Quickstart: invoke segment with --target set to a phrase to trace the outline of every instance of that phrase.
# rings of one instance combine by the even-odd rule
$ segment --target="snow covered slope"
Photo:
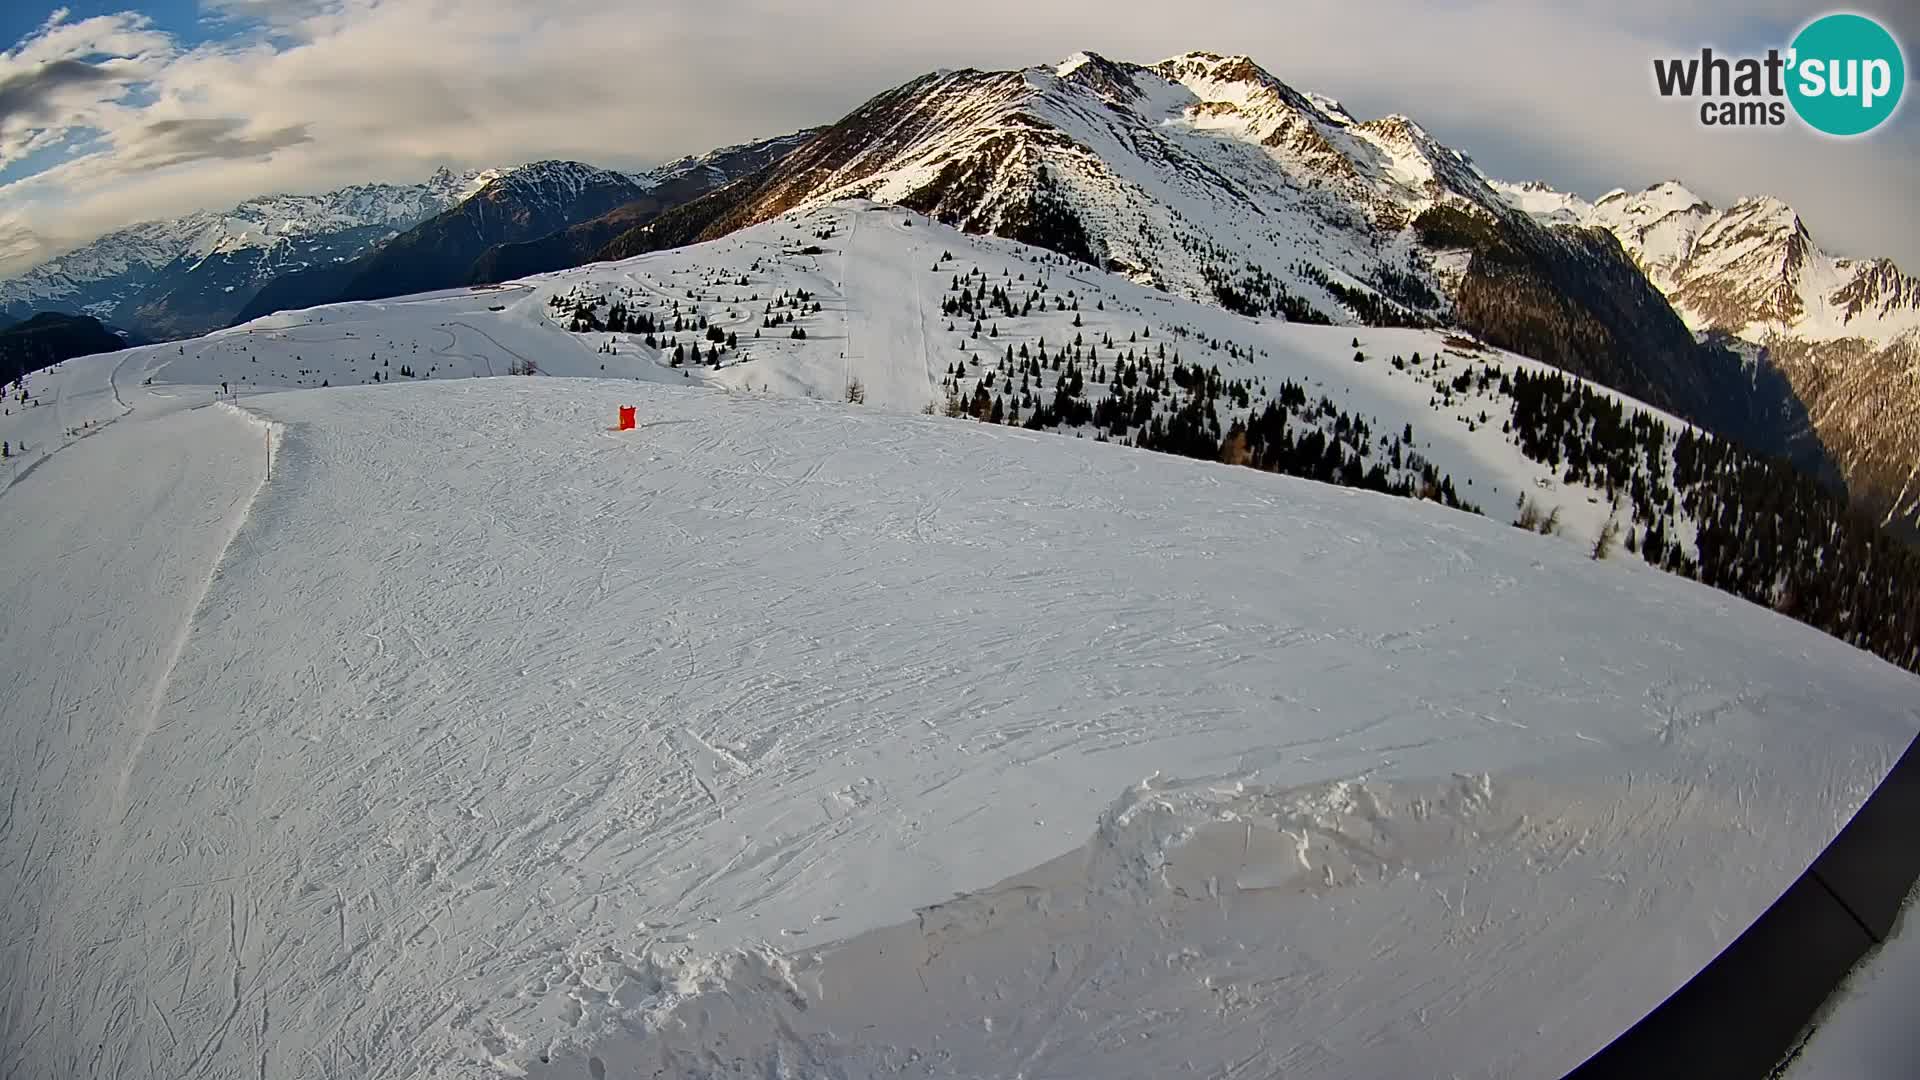
[[[127,377],[122,365],[131,358],[124,351],[71,359],[35,373],[9,389],[0,406],[0,440],[7,442],[8,456],[0,461],[0,493],[24,476],[50,455],[129,413],[131,408],[120,394],[120,381]]]
[[[653,380],[469,379],[246,396],[237,410],[166,376],[165,349],[66,362],[41,394],[117,386],[132,411],[53,455],[0,495],[0,767],[10,809],[0,828],[0,1073],[23,1075],[477,1077],[502,1075],[1150,1075],[1559,1074],[1634,1020],[1727,943],[1808,864],[1920,728],[1916,679],[1800,625],[1675,578],[1629,573],[1453,509],[1055,435],[709,386],[632,361]],[[534,303],[488,324],[440,299],[382,308],[441,332],[442,364],[471,366],[488,336],[573,366]],[[373,313],[335,330],[375,350]],[[617,404],[639,407],[640,430],[608,431]]]
[[[1165,427],[1195,395],[1174,392],[1117,432],[1096,409],[1120,390],[1119,365],[1128,361],[1217,371],[1228,391],[1206,406],[1212,439],[1287,398],[1293,435],[1347,439],[1367,469],[1379,464],[1388,483],[1447,484],[1458,499],[1508,521],[1522,496],[1561,516],[1563,539],[1588,546],[1615,511],[1607,483],[1525,455],[1506,428],[1514,400],[1500,389],[1504,375],[1552,373],[1546,366],[1441,331],[1326,327],[1254,319],[1173,297],[1012,241],[963,233],[908,211],[858,201],[795,212],[715,242],[488,287],[282,313],[200,339],[135,350],[163,383],[230,384],[242,391],[503,374],[517,370],[672,382],[840,400],[857,381],[869,406],[911,412],[971,402],[984,384],[1021,418],[1053,403],[1069,368],[1022,374],[1041,354],[1073,360],[1087,417],[1056,426],[1087,438],[1144,438],[1149,415]],[[1016,312],[988,311],[990,300],[949,315],[957,284],[1009,294]],[[617,301],[633,324],[620,332],[586,331],[582,311],[604,328]],[[1604,391],[1628,410],[1660,418],[1676,436],[1684,423]],[[1666,514],[1663,529],[1684,544],[1688,523],[1678,511]],[[1632,530],[1634,511],[1623,505],[1618,520]],[[710,341],[706,325],[735,340]]]
[[[1834,256],[1820,249],[1796,211],[1776,198],[1752,196],[1721,210],[1673,180],[1636,193],[1614,190],[1592,204],[1538,184],[1496,186],[1512,203],[1544,222],[1597,226],[1610,230],[1693,329],[1739,338],[1786,375],[1851,490],[1885,520],[1920,526],[1920,282],[1887,259],[1865,260]]]

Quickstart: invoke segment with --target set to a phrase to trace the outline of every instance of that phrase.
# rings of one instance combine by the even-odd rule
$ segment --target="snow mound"
[[[1439,1018],[1470,1010],[1523,960],[1485,958],[1508,934],[1547,931],[1555,913],[1631,894],[1627,871],[1595,847],[1628,840],[1605,788],[1495,781],[1483,774],[1424,782],[1353,780],[1277,789],[1231,781],[1146,780],[1113,802],[1084,847],[983,890],[919,909],[915,918],[822,948],[785,954],[763,944],[710,956],[675,947],[639,957],[614,951],[588,960],[565,978],[583,1012],[580,1032],[546,1048],[527,1071],[533,1077],[708,1075],[715,1059],[746,1074],[843,1076],[1171,1075],[1202,1061],[1264,1075],[1406,1075],[1417,1060],[1472,1064],[1456,1076],[1560,1073],[1580,1059],[1537,1044],[1485,1045],[1492,1032]],[[1588,989],[1534,987],[1553,1002],[1533,1006],[1599,1038],[1636,1017]],[[1674,787],[1653,797],[1674,842],[1713,843],[1731,807],[1693,804],[1694,792]],[[1611,969],[1602,941],[1556,941],[1552,966],[1565,972]],[[1352,1023],[1356,1012],[1397,1016],[1361,1040],[1310,1036]],[[1544,887],[1481,871],[1505,861],[1530,866]]]
[[[1491,848],[1549,835],[1566,822],[1528,816],[1484,775],[1439,783],[1335,782],[1279,791],[1238,782],[1147,779],[1108,807],[1085,846],[992,887],[918,910],[915,919],[794,956],[760,945],[712,957],[676,947],[637,956],[614,950],[583,957],[560,978],[581,1009],[585,1033],[546,1050],[532,1076],[686,1074],[716,1056],[749,1073],[775,1074],[801,1066],[807,1074],[975,1076],[1003,1073],[1011,1060],[1044,1073],[1106,1074],[1177,1067],[1199,1038],[1183,1036],[1159,1054],[1147,1039],[1111,1038],[1115,1028],[1145,1030],[1144,1017],[1177,1009],[1207,1029],[1203,1038],[1236,1044],[1225,1057],[1245,1065],[1281,1066],[1242,1025],[1284,1025],[1301,1003],[1294,994],[1272,994],[1289,964],[1252,943],[1305,934],[1314,909],[1338,890],[1405,878],[1415,882]],[[1359,976],[1392,983],[1392,965]]]

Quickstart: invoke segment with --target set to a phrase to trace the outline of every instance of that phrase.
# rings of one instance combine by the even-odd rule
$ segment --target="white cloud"
[[[96,17],[68,23],[66,9],[57,9],[30,38],[0,55],[0,167],[62,142],[69,132],[106,123],[123,112],[120,103],[130,87],[162,73],[173,49],[170,38],[153,30],[144,18],[132,13]]]
[[[1904,204],[1920,183],[1920,144],[1908,109],[1903,131],[1844,145],[1792,130],[1705,133],[1688,107],[1659,99],[1649,89],[1651,58],[1797,25],[1803,6],[1784,0],[1630,0],[1611,6],[1477,2],[1146,3],[1141,0],[985,0],[923,13],[872,0],[801,9],[771,0],[662,0],[642,6],[591,0],[212,0],[202,6],[221,25],[255,27],[243,35],[181,51],[136,15],[55,21],[0,60],[0,102],[9,75],[65,59],[99,66],[113,77],[35,89],[33,118],[14,121],[0,108],[0,163],[58,142],[47,131],[98,129],[102,148],[0,189],[0,233],[31,220],[37,233],[72,238],[139,218],[228,203],[265,191],[420,178],[435,165],[497,165],[557,155],[633,167],[747,138],[830,121],[873,94],[935,67],[1009,67],[1047,62],[1082,48],[1142,61],[1193,48],[1247,53],[1290,83],[1336,95],[1361,112],[1405,111],[1497,173],[1546,179],[1590,193],[1677,176],[1716,201],[1763,190],[1794,202],[1825,245],[1859,254],[1891,254],[1920,271],[1920,242]],[[145,87],[137,105],[123,94],[135,81]]]

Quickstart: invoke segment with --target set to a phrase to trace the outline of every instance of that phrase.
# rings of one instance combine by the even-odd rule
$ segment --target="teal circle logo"
[[[1846,13],[1825,15],[1804,27],[1791,44],[1788,96],[1795,111],[1808,125],[1825,134],[1846,137],[1870,132],[1892,116],[1902,97],[1905,79],[1904,57],[1896,39],[1877,22],[1862,15]]]

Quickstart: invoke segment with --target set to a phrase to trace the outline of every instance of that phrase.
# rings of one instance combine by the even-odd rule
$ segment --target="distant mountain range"
[[[473,261],[495,243],[543,235],[642,196],[646,190],[645,179],[576,162],[543,160],[492,176],[478,191],[351,259],[283,275],[265,284],[229,321],[242,322],[280,310],[348,300],[378,299],[466,284]]]
[[[318,195],[271,195],[250,199],[226,211],[203,211],[168,220],[140,223],[108,234],[0,284],[0,312],[19,320],[44,309],[87,314],[155,340],[190,336],[226,325],[262,284],[282,274],[350,259],[475,192],[498,173],[489,170],[457,174],[443,169],[417,185],[358,185]]]
[[[763,166],[805,139],[809,132],[720,149],[702,156],[682,159],[643,174],[618,173],[573,161],[542,161],[497,174],[470,196],[353,259],[278,277],[261,288],[230,320],[244,322],[277,311],[344,301],[377,299],[502,280],[579,263],[614,234]]]

